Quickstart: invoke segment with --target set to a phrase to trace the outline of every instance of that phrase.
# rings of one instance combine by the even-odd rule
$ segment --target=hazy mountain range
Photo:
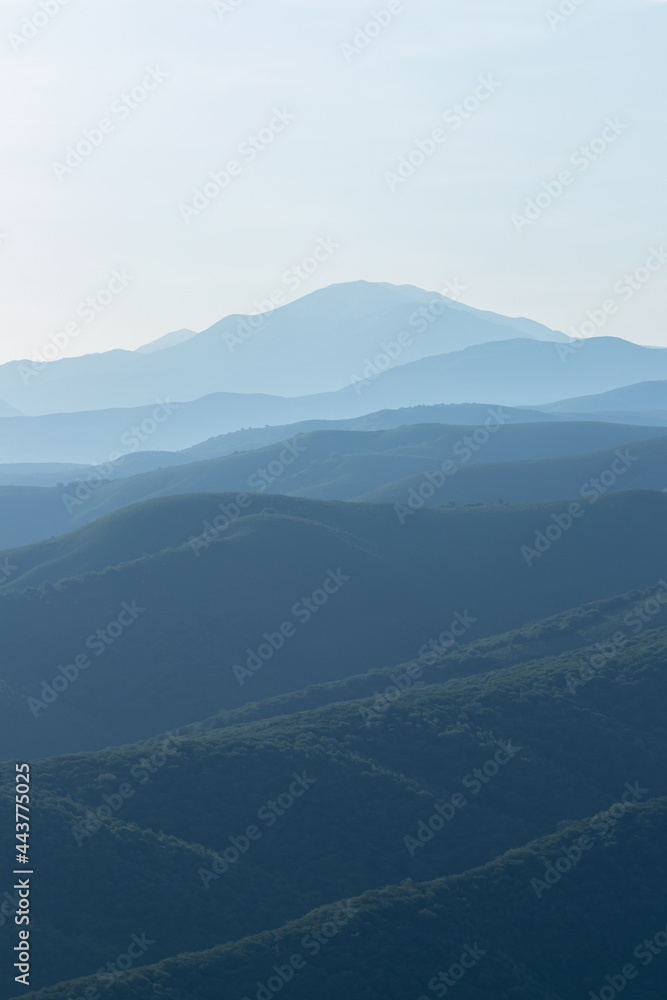
[[[514,320],[466,307],[439,294],[408,286],[358,282],[333,286],[307,295],[291,304],[257,316],[229,316],[196,335],[180,330],[133,352],[120,350],[55,361],[44,366],[29,359],[0,366],[0,398],[26,415],[148,405],[158,398],[188,401],[216,392],[279,396],[303,396],[336,391],[349,383],[353,375],[363,376],[364,366],[388,349],[387,364],[404,363],[492,341],[523,337],[565,341],[564,336],[530,320]]]
[[[478,425],[417,424],[376,431],[324,430],[295,434],[263,448],[197,460],[198,455],[229,447],[223,436],[179,453],[142,452],[101,468],[31,467],[23,484],[0,485],[0,548],[24,545],[67,532],[132,503],[176,494],[232,492],[243,494],[280,494],[326,500],[375,501],[424,506],[550,500],[585,494],[587,501],[606,492],[631,489],[666,489],[667,436],[661,429],[599,423],[511,423],[516,415],[521,419],[526,411],[489,408],[485,415],[490,431],[481,420]],[[3,473],[7,481],[16,480],[20,466]],[[59,482],[56,486],[34,484],[40,477]]]
[[[644,949],[664,935],[667,728],[664,717],[667,645],[667,352],[608,337],[575,342],[530,320],[503,318],[412,287],[357,282],[318,291],[259,319],[230,316],[201,333],[178,329],[136,350],[85,356],[26,371],[16,362],[0,367],[0,779],[0,809],[14,816],[17,758],[33,762],[32,845],[35,958],[29,1000],[152,1000],[288,1000],[397,1000],[454,995],[461,1000],[559,1000],[621,992],[619,969],[638,964],[637,999],[660,1000],[664,991],[663,956]],[[12,955],[16,901],[10,880],[0,904],[0,944]],[[10,858],[18,843],[13,824],[0,824],[1,854]]]

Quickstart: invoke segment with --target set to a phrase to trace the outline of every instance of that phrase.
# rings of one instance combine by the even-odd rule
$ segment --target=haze
[[[133,278],[65,353],[78,354],[139,346],[180,327],[201,330],[231,312],[256,312],[276,289],[290,300],[333,283],[364,278],[437,290],[458,287],[463,302],[508,316],[524,315],[566,332],[611,298],[619,301],[603,332],[645,344],[667,345],[660,306],[667,268],[660,268],[626,300],[613,291],[616,283],[641,265],[663,237],[664,90],[658,74],[666,5],[625,0],[586,1],[551,26],[546,13],[558,4],[517,0],[362,2],[239,0],[219,7],[208,0],[99,0],[93,6],[72,0],[27,40],[19,33],[40,8],[37,3],[5,0],[0,9],[4,57],[0,74],[5,100],[1,119],[5,167],[0,212],[0,271],[4,310],[0,362],[24,358],[77,315],[78,304],[106,287],[114,270],[126,270]],[[241,166],[226,190],[186,221],[182,206],[192,204],[194,191],[235,158]],[[511,218],[569,167],[574,179],[530,225],[518,231]],[[447,137],[411,176],[394,183],[386,177],[439,127]],[[90,155],[66,172],[53,167],[105,118],[112,123]],[[572,155],[608,130],[607,119],[618,124],[618,134],[586,169],[573,165]],[[365,48],[350,52],[357,28],[388,7],[395,13]],[[337,245],[309,276],[295,271],[323,240]],[[486,94],[468,120],[442,115],[477,92]],[[261,151],[239,153],[241,144],[264,128],[275,134]],[[148,76],[146,98],[134,107],[123,99]]]

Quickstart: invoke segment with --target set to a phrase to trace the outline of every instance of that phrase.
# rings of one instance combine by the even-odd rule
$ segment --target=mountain
[[[0,486],[42,486],[47,487],[85,477],[93,472],[94,466],[78,465],[67,463],[40,463],[21,462],[0,465]]]
[[[667,821],[667,800],[659,798],[634,808],[615,803],[628,817],[602,841],[590,833],[605,824],[593,815],[557,834],[531,842],[463,874],[413,884],[409,881],[320,907],[277,928],[202,951],[190,951],[147,966],[135,959],[136,968],[121,974],[113,963],[102,964],[98,974],[20,995],[28,1000],[68,1000],[75,996],[95,996],[101,987],[115,985],[122,1000],[217,1000],[221,995],[266,1000],[287,984],[295,1000],[403,1000],[427,989],[439,996],[454,983],[461,1000],[559,1000],[589,990],[588,997],[611,996],[612,982],[621,987],[641,975],[641,1000],[661,1000],[665,976],[659,959],[665,932],[663,900],[667,885],[660,847]],[[158,944],[147,935],[124,938],[119,957],[126,961],[129,941],[135,956]],[[545,899],[534,890],[541,885],[558,890]],[[576,871],[563,886],[561,871]],[[636,885],[643,887],[637,900]]]
[[[298,434],[320,431],[369,431],[388,430],[420,424],[470,425],[475,426],[483,424],[493,410],[493,406],[481,404],[437,404],[428,406],[420,405],[393,410],[387,409],[344,420],[311,420],[285,425],[251,428],[212,437],[183,451],[189,461],[207,459],[260,448],[294,438]],[[565,418],[548,415],[539,410],[504,407],[509,422],[513,424],[554,422]]]
[[[554,342],[568,341],[562,334],[525,319],[514,320],[474,309],[436,293],[409,286],[355,282],[331,286],[308,295],[291,304],[254,318],[229,316],[200,334],[202,344],[223,342],[240,366],[239,378],[229,387],[241,392],[260,391],[292,396],[333,391],[349,383],[352,375],[383,354],[387,364],[404,364],[431,356],[463,350],[473,345],[510,339],[519,336]],[[287,380],[278,380],[288,358],[293,365]]]
[[[185,342],[195,336],[197,332],[186,329],[176,330],[136,349],[137,353],[149,354],[169,348]]]
[[[272,492],[324,500],[366,500],[404,504],[427,483],[427,497],[417,496],[419,503],[435,507],[450,503],[551,500],[578,495],[590,479],[609,470],[600,491],[632,489],[663,489],[667,439],[641,440],[657,430],[606,424],[547,423],[511,425],[512,411],[492,408],[491,433],[478,426],[416,425],[381,431],[318,431],[298,435],[262,449],[184,464],[188,458],[202,450],[201,446],[178,453],[137,453],[112,467],[79,470],[70,477],[59,471],[60,486],[47,488],[32,485],[29,477],[23,486],[0,486],[0,548],[16,547],[60,535],[128,505],[153,498],[188,493],[221,492],[258,493]],[[438,471],[446,462],[455,473],[446,478]],[[205,448],[226,447],[224,439],[213,439]],[[443,488],[433,491],[428,484],[436,475]],[[139,474],[140,465],[147,465],[151,471]],[[608,450],[585,453],[603,445]]]
[[[636,489],[667,490],[667,435],[646,440],[636,440],[628,447],[616,447],[597,452],[529,460],[461,464],[460,457],[453,456],[455,464],[447,478],[433,465],[428,473],[414,474],[355,497],[357,501],[402,504],[436,507],[446,502],[467,504],[480,503],[548,501],[561,497],[583,498],[586,504],[596,503],[600,496],[610,492]],[[432,481],[443,482],[438,490],[430,490]],[[466,451],[459,449],[458,455],[466,456]],[[588,425],[571,424],[565,426],[584,427]]]
[[[169,1000],[250,995],[314,935],[349,902],[343,933],[325,931],[321,946],[289,984],[295,996],[374,997],[415,995],[471,945],[483,948],[487,962],[460,983],[470,1000],[561,997],[601,983],[641,941],[664,928],[663,834],[667,822],[664,701],[667,630],[656,623],[642,632],[634,608],[650,608],[655,591],[622,597],[474,645],[504,654],[492,675],[447,679],[446,656],[439,665],[443,678],[412,683],[391,701],[350,696],[296,714],[235,723],[217,731],[172,732],[147,743],[40,761],[35,868],[57,857],[48,885],[35,883],[33,903],[39,914],[40,963],[35,972],[36,1000],[68,1000],[106,982],[94,974],[125,953],[134,933],[146,945],[114,987],[128,1000],[161,995]],[[599,652],[589,642],[613,623],[614,613],[638,622],[586,682],[572,689],[568,680]],[[15,778],[12,764],[0,766],[0,796],[4,807],[13,802]],[[14,831],[1,829],[2,851],[12,850]],[[559,654],[548,649],[551,636],[568,648]],[[103,898],[107,905],[90,909],[89,898]],[[70,879],[83,864],[87,879]],[[14,932],[0,924],[2,942]],[[393,674],[406,677],[407,663]]]
[[[168,465],[221,456],[281,442],[303,432],[319,430],[380,430],[418,423],[482,424],[493,408],[488,404],[421,406],[367,414],[364,405],[356,406],[362,415],[344,420],[314,420],[285,423],[280,421],[302,414],[302,401],[265,397],[217,394],[189,403],[164,402],[149,407],[56,414],[0,421],[0,475],[4,464],[106,465],[113,459],[114,467],[104,473],[113,477]],[[564,418],[551,416],[538,410],[506,408],[513,422],[551,422]],[[245,425],[250,429],[234,430]],[[179,457],[170,453],[181,451]]]
[[[370,371],[368,378],[334,394],[339,398],[354,392],[374,409],[412,405],[418,401],[425,404],[467,402],[489,399],[500,405],[537,407],[547,399],[559,398],[574,391],[590,393],[601,392],[623,386],[630,379],[641,379],[661,372],[667,375],[667,349],[642,347],[616,338],[604,337],[577,342],[576,348],[566,345],[523,339],[507,340],[473,346],[463,350],[395,366],[377,375]],[[322,404],[331,399],[331,393],[320,397]]]
[[[667,380],[650,381],[624,386],[620,388],[590,396],[570,398],[539,407],[545,412],[552,413],[572,412],[625,411],[643,412],[650,411],[667,412]]]
[[[667,410],[640,410],[588,411],[584,411],[580,413],[568,413],[565,418],[569,420],[582,421],[593,419],[597,421],[619,424],[623,423],[629,425],[640,425],[658,427],[667,427]],[[558,417],[566,415],[555,413],[548,415]]]
[[[520,337],[565,341],[565,336],[527,320],[514,321],[464,306],[441,295],[412,287],[362,281],[331,286],[258,316],[229,316],[205,330],[180,342],[182,330],[137,352],[119,350],[39,364],[26,360],[0,366],[0,397],[29,415],[149,405],[159,398],[189,401],[217,392],[278,396],[302,396],[334,391],[350,383],[351,376],[388,351],[387,363],[406,362],[491,341]],[[330,415],[313,411],[304,414],[305,418]],[[332,416],[354,416],[340,411]]]
[[[100,466],[82,464],[74,465],[70,463],[34,463],[24,462],[0,464],[0,487],[8,486],[48,487],[90,480],[94,482],[113,479],[171,466],[185,463],[190,459],[186,452],[147,451],[133,453],[123,456],[112,463],[106,463]]]
[[[186,447],[205,437],[247,427],[315,419],[344,419],[380,410],[425,405],[468,403],[491,398],[496,405],[534,407],[574,391],[582,393],[600,392],[619,387],[630,378],[643,378],[658,371],[667,375],[667,349],[647,348],[614,338],[596,338],[582,342],[574,358],[562,357],[568,345],[525,339],[502,340],[405,363],[402,356],[384,370],[364,364],[350,370],[336,391],[292,397],[256,393],[217,392],[186,404],[197,395],[193,387],[182,386],[178,381],[197,378],[201,368],[209,373],[211,384],[217,380],[215,362],[196,362],[186,356],[196,338],[184,344],[146,356],[129,353],[132,358],[142,357],[141,365],[182,352],[174,368],[174,378],[154,379],[145,372],[136,375],[150,406],[116,409],[116,415],[128,419],[118,432],[127,435],[132,421],[150,420],[157,407],[162,416],[166,407],[185,411],[181,424],[199,419],[198,432],[177,447]],[[34,377],[45,381],[33,384],[25,409],[40,407],[50,414],[57,412],[57,423],[61,431],[81,426],[80,411],[93,410],[93,420],[83,417],[92,446],[96,442],[92,432],[98,421],[106,422],[104,406],[128,404],[126,389],[133,383],[119,351],[85,357],[90,369],[79,377],[74,371],[61,381],[47,368]],[[0,418],[0,440],[44,430],[43,461],[83,461],[76,455],[47,450],[49,439],[58,440],[49,428],[54,417]],[[118,387],[104,391],[105,370],[113,364]],[[16,446],[7,445],[0,448],[0,460],[17,461]],[[72,365],[82,359],[68,359],[50,366]],[[26,461],[40,460],[31,453],[25,456]],[[275,379],[271,386],[276,393],[280,386]],[[302,358],[293,369],[305,366]]]
[[[146,407],[54,413],[43,416],[0,417],[0,463],[70,463],[102,465],[123,455],[146,450],[179,450],[194,445],[211,436],[254,424],[278,423],[298,418],[304,411],[304,403],[279,398],[225,393],[206,396],[191,403],[181,403],[163,398]]]
[[[15,408],[4,401],[0,399],[0,418],[4,417],[15,416],[20,416],[20,411]]]
[[[112,469],[101,467],[104,478],[118,478],[175,464],[184,464],[256,449],[294,438],[298,434],[324,430],[370,431],[391,429],[420,423],[467,424],[477,426],[489,416],[490,407],[479,404],[463,405],[452,404],[388,410],[340,421],[316,420],[253,428],[215,435],[179,451],[131,451],[116,460]],[[98,433],[102,443],[108,445],[119,438],[119,426],[127,427],[127,411],[102,411],[103,423],[98,423],[98,411],[83,414],[65,415],[69,436],[58,445],[52,439],[45,449],[39,438],[39,427],[49,426],[51,418],[27,418],[34,426],[36,433],[26,432],[18,442],[6,442],[4,452],[23,452],[24,461],[0,463],[0,485],[55,485],[92,472],[97,468],[94,464],[74,465],[70,462],[27,461],[25,454],[42,455],[56,447],[78,454],[92,455],[105,449],[95,437]],[[553,422],[564,418],[551,416],[538,410],[504,408],[513,423],[534,422]],[[155,436],[161,445],[170,440],[168,423],[156,429]],[[182,412],[184,417],[192,404],[183,404],[172,413]],[[87,424],[87,417],[95,423],[95,430],[91,436]],[[196,433],[195,428],[188,428],[188,436]],[[208,431],[202,420],[202,435]],[[58,423],[60,415],[53,415],[52,419]],[[143,443],[137,440],[130,443],[139,446]]]
[[[565,365],[557,352],[563,345],[524,339],[487,344],[402,365],[353,383],[335,392],[293,398],[237,393],[217,393],[186,403],[164,395],[145,407],[54,413],[39,417],[0,417],[0,462],[104,463],[110,456],[144,450],[181,450],[214,436],[249,428],[316,420],[345,420],[384,410],[447,404],[470,404],[471,400],[490,399],[505,407],[527,407],[577,386],[590,389],[606,388],[639,370],[652,371],[664,363],[667,372],[667,353],[609,338],[599,338],[583,342],[578,354]],[[631,411],[618,414],[617,422],[641,423]],[[537,419],[582,419],[560,411]],[[662,426],[664,415],[655,422]],[[449,422],[466,422],[459,417]]]
[[[329,503],[276,496],[250,498],[242,511],[236,496],[208,494],[166,498],[126,508],[61,538],[2,554],[3,573],[15,589],[0,594],[2,755],[30,757],[90,749],[137,740],[252,702],[407,659],[446,628],[465,640],[503,631],[589,601],[656,584],[664,573],[662,554],[667,536],[667,495],[636,492],[608,495],[573,518],[568,502],[416,512],[402,523],[391,506]]]

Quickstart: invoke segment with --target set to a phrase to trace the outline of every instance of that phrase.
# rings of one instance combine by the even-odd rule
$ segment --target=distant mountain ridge
[[[136,353],[150,354],[156,351],[163,350],[185,342],[195,336],[197,332],[183,328],[182,330],[174,331],[136,349]]]
[[[558,353],[561,344],[522,338],[475,345],[458,352],[425,358],[361,378],[334,392],[295,397],[237,393],[215,393],[187,403],[168,395],[154,398],[150,406],[103,410],[99,397],[91,410],[26,417],[0,417],[0,463],[29,462],[103,463],[111,451],[121,454],[137,450],[181,450],[216,435],[247,428],[307,421],[349,419],[380,411],[434,405],[465,405],[491,399],[494,405],[530,408],[554,406],[555,411],[540,419],[581,419],[575,412],[566,415],[562,406],[544,403],[544,399],[557,399],[574,390],[605,391],[629,379],[667,370],[667,349],[646,348],[613,338],[598,338],[583,342],[575,357],[565,363]],[[604,420],[642,424],[665,424],[665,414],[643,414],[625,409],[616,414],[603,413]],[[96,378],[86,380],[87,396],[95,396]],[[148,357],[157,357],[189,347],[189,342]]]
[[[139,453],[112,466],[58,472],[58,486],[0,486],[0,548],[20,546],[65,533],[130,504],[170,495],[207,492],[272,493],[326,500],[353,500],[441,506],[447,503],[481,503],[546,501],[579,496],[588,483],[603,474],[606,485],[598,485],[602,492],[633,489],[666,489],[667,436],[658,429],[609,424],[553,422],[511,424],[516,411],[492,410],[499,422],[487,417],[492,428],[482,448],[474,442],[480,426],[421,424],[376,431],[320,430],[286,437],[264,448],[195,461],[201,446],[178,453]],[[436,491],[428,486],[434,480],[442,484]],[[451,476],[440,472],[450,462]],[[214,450],[215,439],[205,445]]]
[[[4,417],[19,416],[21,415],[20,411],[16,408],[7,403],[3,400],[0,399],[0,418]]]
[[[332,392],[350,383],[352,376],[386,355],[387,363],[414,361],[432,355],[461,350],[473,345],[516,337],[563,341],[565,336],[527,319],[513,320],[465,306],[442,295],[413,287],[360,281],[330,286],[259,316],[229,316],[191,337],[188,331],[178,331],[135,351],[119,350],[64,359],[36,366],[31,361],[13,362],[0,366],[0,398],[28,415],[147,405],[159,397],[188,402],[217,391],[278,396],[301,396]]]
[[[667,380],[653,380],[630,385],[593,395],[565,399],[538,407],[547,413],[574,412],[592,412],[631,411],[638,413],[653,411],[667,412]]]
[[[164,402],[148,407],[91,411],[31,417],[0,419],[0,477],[5,465],[104,465],[121,455],[126,457],[112,473],[121,475],[182,462],[216,457],[261,447],[290,438],[299,433],[321,430],[384,430],[417,423],[482,424],[494,407],[482,404],[461,404],[410,407],[369,413],[365,405],[356,406],[361,415],[337,420],[302,420],[303,401],[267,397],[215,394],[189,403]],[[551,422],[568,419],[566,415],[550,415],[538,410],[503,408],[508,418],[516,422]],[[54,482],[65,481],[61,475]]]

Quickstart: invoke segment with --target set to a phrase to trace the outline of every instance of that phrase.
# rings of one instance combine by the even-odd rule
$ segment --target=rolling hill
[[[218,392],[184,403],[188,397],[170,392],[155,393],[149,406],[105,409],[101,392],[88,411],[78,396],[78,412],[68,412],[68,403],[58,404],[63,411],[40,416],[0,417],[0,463],[49,462],[102,464],[111,457],[143,450],[182,450],[214,436],[244,429],[317,420],[348,420],[379,411],[424,406],[465,405],[477,400],[492,399],[496,405],[534,409],[548,400],[576,390],[589,393],[617,387],[629,378],[654,374],[662,368],[667,376],[667,351],[643,347],[613,338],[599,338],[583,342],[575,357],[565,364],[557,352],[563,345],[522,338],[493,342],[408,363],[401,358],[386,371],[352,372],[339,390],[314,395],[289,397],[254,393]],[[615,422],[652,424],[648,415],[642,421],[633,410],[620,411]],[[535,419],[582,419],[558,410]],[[156,358],[189,346],[192,341],[145,357]],[[96,376],[90,374],[89,387],[96,387]],[[662,425],[665,413],[657,414],[656,423]],[[460,417],[449,422],[466,422]],[[180,368],[188,369],[184,359]],[[612,418],[604,411],[606,422]]]
[[[540,407],[544,412],[553,413],[571,412],[590,413],[617,411],[639,412],[654,411],[663,413],[667,412],[667,381],[648,381],[630,385],[599,394],[566,399]]]
[[[353,498],[365,502],[388,502],[396,504],[436,507],[447,501],[464,504],[479,503],[544,501],[562,497],[583,498],[587,504],[596,503],[600,496],[613,491],[638,489],[667,490],[667,435],[646,440],[636,440],[628,447],[611,448],[598,452],[532,460],[459,464],[439,490],[432,492],[430,482],[423,472],[384,486]],[[435,467],[429,470],[432,478]]]
[[[662,554],[667,536],[667,495],[633,492],[608,495],[573,518],[569,502],[417,512],[402,524],[391,506],[329,503],[276,496],[254,497],[235,519],[234,496],[209,494],[167,498],[128,507],[64,537],[1,554],[13,588],[0,595],[2,714],[2,754],[34,756],[77,751],[141,739],[242,705],[414,657],[422,646],[450,626],[466,640],[503,631],[586,602],[653,585],[665,573]]]
[[[132,971],[114,983],[120,996],[184,998],[245,994],[322,924],[350,897],[360,916],[290,986],[336,1000],[343,995],[403,997],[411,981],[416,995],[439,970],[432,954],[451,955],[447,969],[469,942],[487,948],[491,963],[479,984],[470,977],[471,1000],[495,997],[556,997],[599,982],[645,937],[653,937],[664,924],[664,865],[660,862],[666,816],[664,759],[667,743],[664,716],[666,629],[657,624],[617,647],[591,680],[572,691],[566,680],[596,653],[583,634],[638,606],[649,609],[653,594],[624,597],[520,630],[527,645],[548,641],[555,628],[568,635],[569,649],[559,654],[524,649],[517,633],[476,644],[504,651],[494,673],[412,687],[380,711],[375,698],[337,701],[296,714],[234,723],[221,730],[166,734],[150,743],[40,761],[33,766],[38,779],[36,866],[57,858],[47,885],[36,885],[34,903],[40,914],[38,991],[38,1000],[65,1000],[83,995],[99,968],[125,951],[134,933],[150,941]],[[13,766],[0,766],[0,799],[13,792]],[[92,897],[107,901],[92,913],[85,902]],[[591,907],[600,907],[600,926],[591,923]],[[69,878],[84,865],[86,880]],[[590,846],[573,852],[584,835]],[[589,926],[582,942],[580,920]],[[567,940],[568,962],[560,960]]]
[[[577,495],[588,479],[618,465],[618,452],[626,457],[611,489],[662,489],[665,485],[663,471],[667,438],[641,441],[658,429],[602,424],[511,424],[514,412],[490,407],[486,417],[488,433],[482,422],[478,426],[412,425],[384,431],[318,431],[303,434],[259,450],[181,464],[204,449],[168,454],[161,469],[129,475],[130,470],[161,461],[160,453],[138,453],[113,467],[80,471],[56,487],[0,486],[0,549],[24,545],[67,532],[132,503],[168,495],[205,492],[265,493],[269,491],[315,499],[357,500],[362,499],[406,503],[446,461],[457,471],[440,489],[431,491],[426,505],[439,506],[452,501],[460,503],[548,500]],[[608,451],[577,454],[605,445]],[[206,450],[216,447],[216,439],[206,443]],[[114,471],[126,475],[113,480]]]
[[[641,975],[641,1000],[660,1000],[665,976],[660,959],[665,930],[663,901],[666,884],[660,846],[667,819],[667,800],[660,798],[629,810],[625,823],[611,832],[601,847],[589,836],[595,817],[510,852],[468,872],[413,885],[409,882],[321,907],[281,927],[203,951],[185,953],[148,966],[140,966],[111,980],[122,1000],[213,1000],[226,995],[264,1000],[287,984],[296,1000],[309,1000],[315,995],[326,1000],[404,1000],[405,996],[444,995],[445,984],[458,985],[457,995],[465,1000],[554,1000],[577,995],[582,989],[608,991]],[[111,981],[91,976],[22,995],[29,1000],[63,1000],[93,992]],[[553,896],[538,898],[532,886],[556,878],[580,857],[584,859],[563,886],[555,884]]]
[[[414,407],[368,414],[364,406],[357,407],[360,416],[342,420],[296,420],[302,412],[300,401],[265,397],[218,394],[189,403],[170,403],[142,408],[59,413],[41,417],[0,418],[0,475],[5,464],[15,464],[114,465],[107,475],[117,476],[182,462],[222,456],[279,442],[298,433],[319,430],[379,430],[417,423],[476,424],[484,421],[493,407],[481,404]],[[535,410],[504,408],[514,422],[547,422],[560,419]],[[251,429],[234,430],[246,425]]]

